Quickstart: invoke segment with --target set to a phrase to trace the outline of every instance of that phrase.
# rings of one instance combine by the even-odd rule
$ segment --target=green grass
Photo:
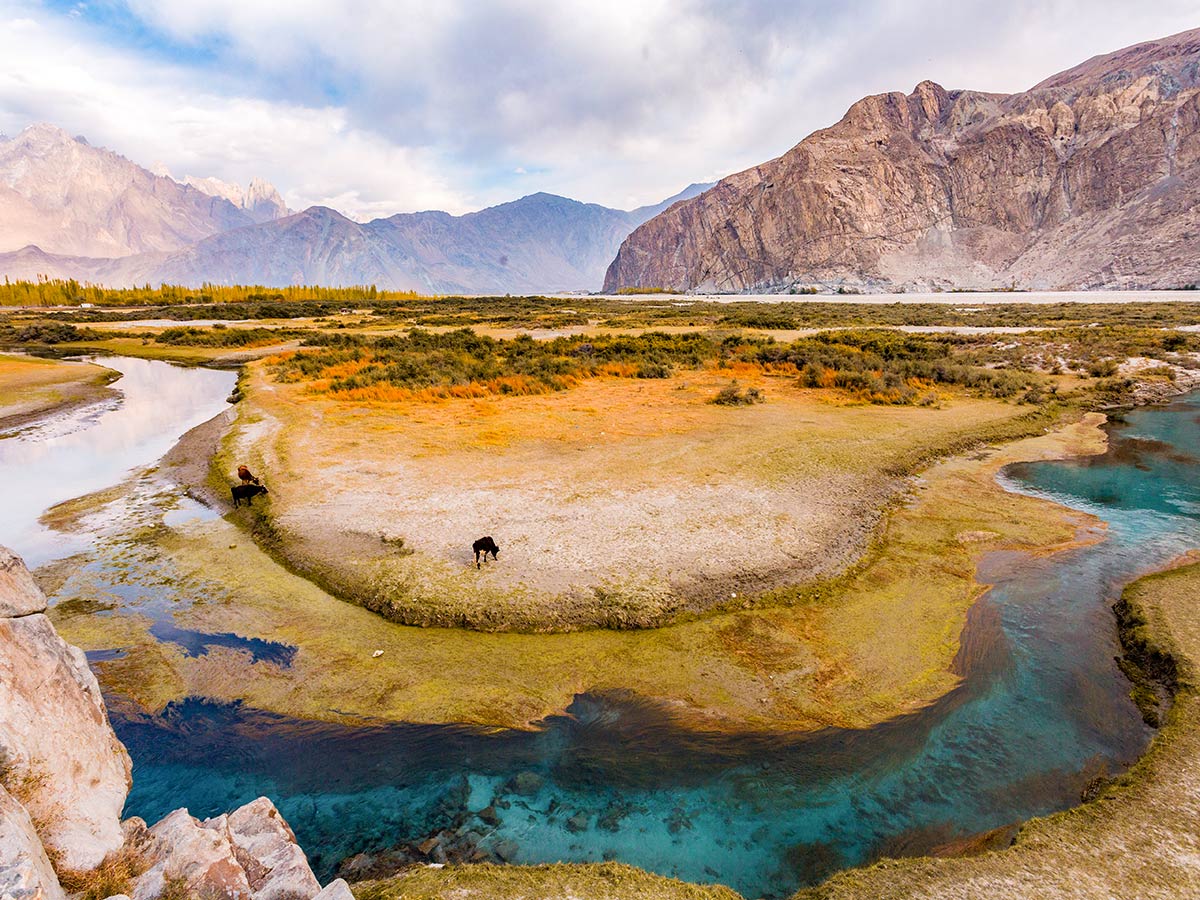
[[[417,867],[390,879],[353,885],[356,900],[547,900],[551,898],[577,898],[589,900],[740,900],[740,895],[722,885],[697,885],[651,874],[627,865],[610,863],[588,865],[503,866],[490,864],[451,865],[441,869]]]

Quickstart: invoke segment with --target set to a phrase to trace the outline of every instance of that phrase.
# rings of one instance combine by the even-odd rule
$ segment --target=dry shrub
[[[61,886],[70,894],[77,896],[77,900],[101,900],[119,894],[132,894],[133,881],[150,867],[147,862],[135,849],[125,847],[108,854],[97,868],[87,871],[59,868],[57,872]]]

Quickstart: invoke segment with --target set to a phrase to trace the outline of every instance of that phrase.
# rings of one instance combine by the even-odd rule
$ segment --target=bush
[[[108,336],[87,328],[81,329],[70,324],[57,322],[48,322],[29,325],[15,331],[14,340],[19,343],[30,343],[53,344],[104,338]]]
[[[1088,374],[1097,378],[1103,378],[1112,376],[1116,374],[1119,368],[1119,363],[1114,359],[1102,359],[1090,363],[1087,368]]]
[[[736,380],[732,380],[729,385],[721,389],[718,393],[710,402],[714,404],[728,406],[747,406],[765,402],[765,397],[760,389],[753,387],[742,390]]]
[[[882,330],[828,332],[784,344],[765,337],[695,333],[573,336],[538,342],[527,335],[500,341],[465,328],[436,334],[416,328],[404,335],[376,337],[328,332],[308,336],[302,351],[274,364],[275,375],[282,382],[320,382],[313,387],[348,399],[378,401],[540,393],[562,390],[591,377],[666,378],[681,370],[734,368],[797,378],[800,386],[816,389],[841,389],[868,403],[909,404],[938,385],[955,385],[988,397],[1017,397],[1038,381],[1029,371],[996,367],[998,352],[979,349],[962,337],[914,335]],[[1001,366],[1018,361],[1017,355],[1005,350]],[[171,340],[192,340],[189,328],[187,333]],[[231,328],[222,337],[239,333]]]

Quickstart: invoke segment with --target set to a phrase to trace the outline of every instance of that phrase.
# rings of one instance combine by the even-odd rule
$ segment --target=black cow
[[[485,562],[489,552],[492,554],[494,560],[498,559],[498,554],[499,548],[491,536],[486,536],[473,542],[472,548],[474,552],[477,569],[480,568],[480,555]]]
[[[260,484],[244,483],[232,487],[231,492],[234,508],[239,507],[240,501],[245,500],[247,506],[251,506],[253,497],[259,494],[265,494],[269,493],[266,487]]]

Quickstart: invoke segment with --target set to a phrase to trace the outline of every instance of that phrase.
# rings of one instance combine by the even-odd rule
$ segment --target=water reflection
[[[87,538],[67,536],[41,526],[37,520],[48,507],[119,483],[133,468],[150,465],[168,451],[182,434],[223,410],[236,381],[236,373],[198,368],[185,368],[162,362],[119,357],[102,359],[98,362],[123,374],[112,386],[121,395],[117,401],[55,416],[0,443],[0,480],[6,487],[0,519],[0,544],[13,548],[32,568],[87,548]]]

